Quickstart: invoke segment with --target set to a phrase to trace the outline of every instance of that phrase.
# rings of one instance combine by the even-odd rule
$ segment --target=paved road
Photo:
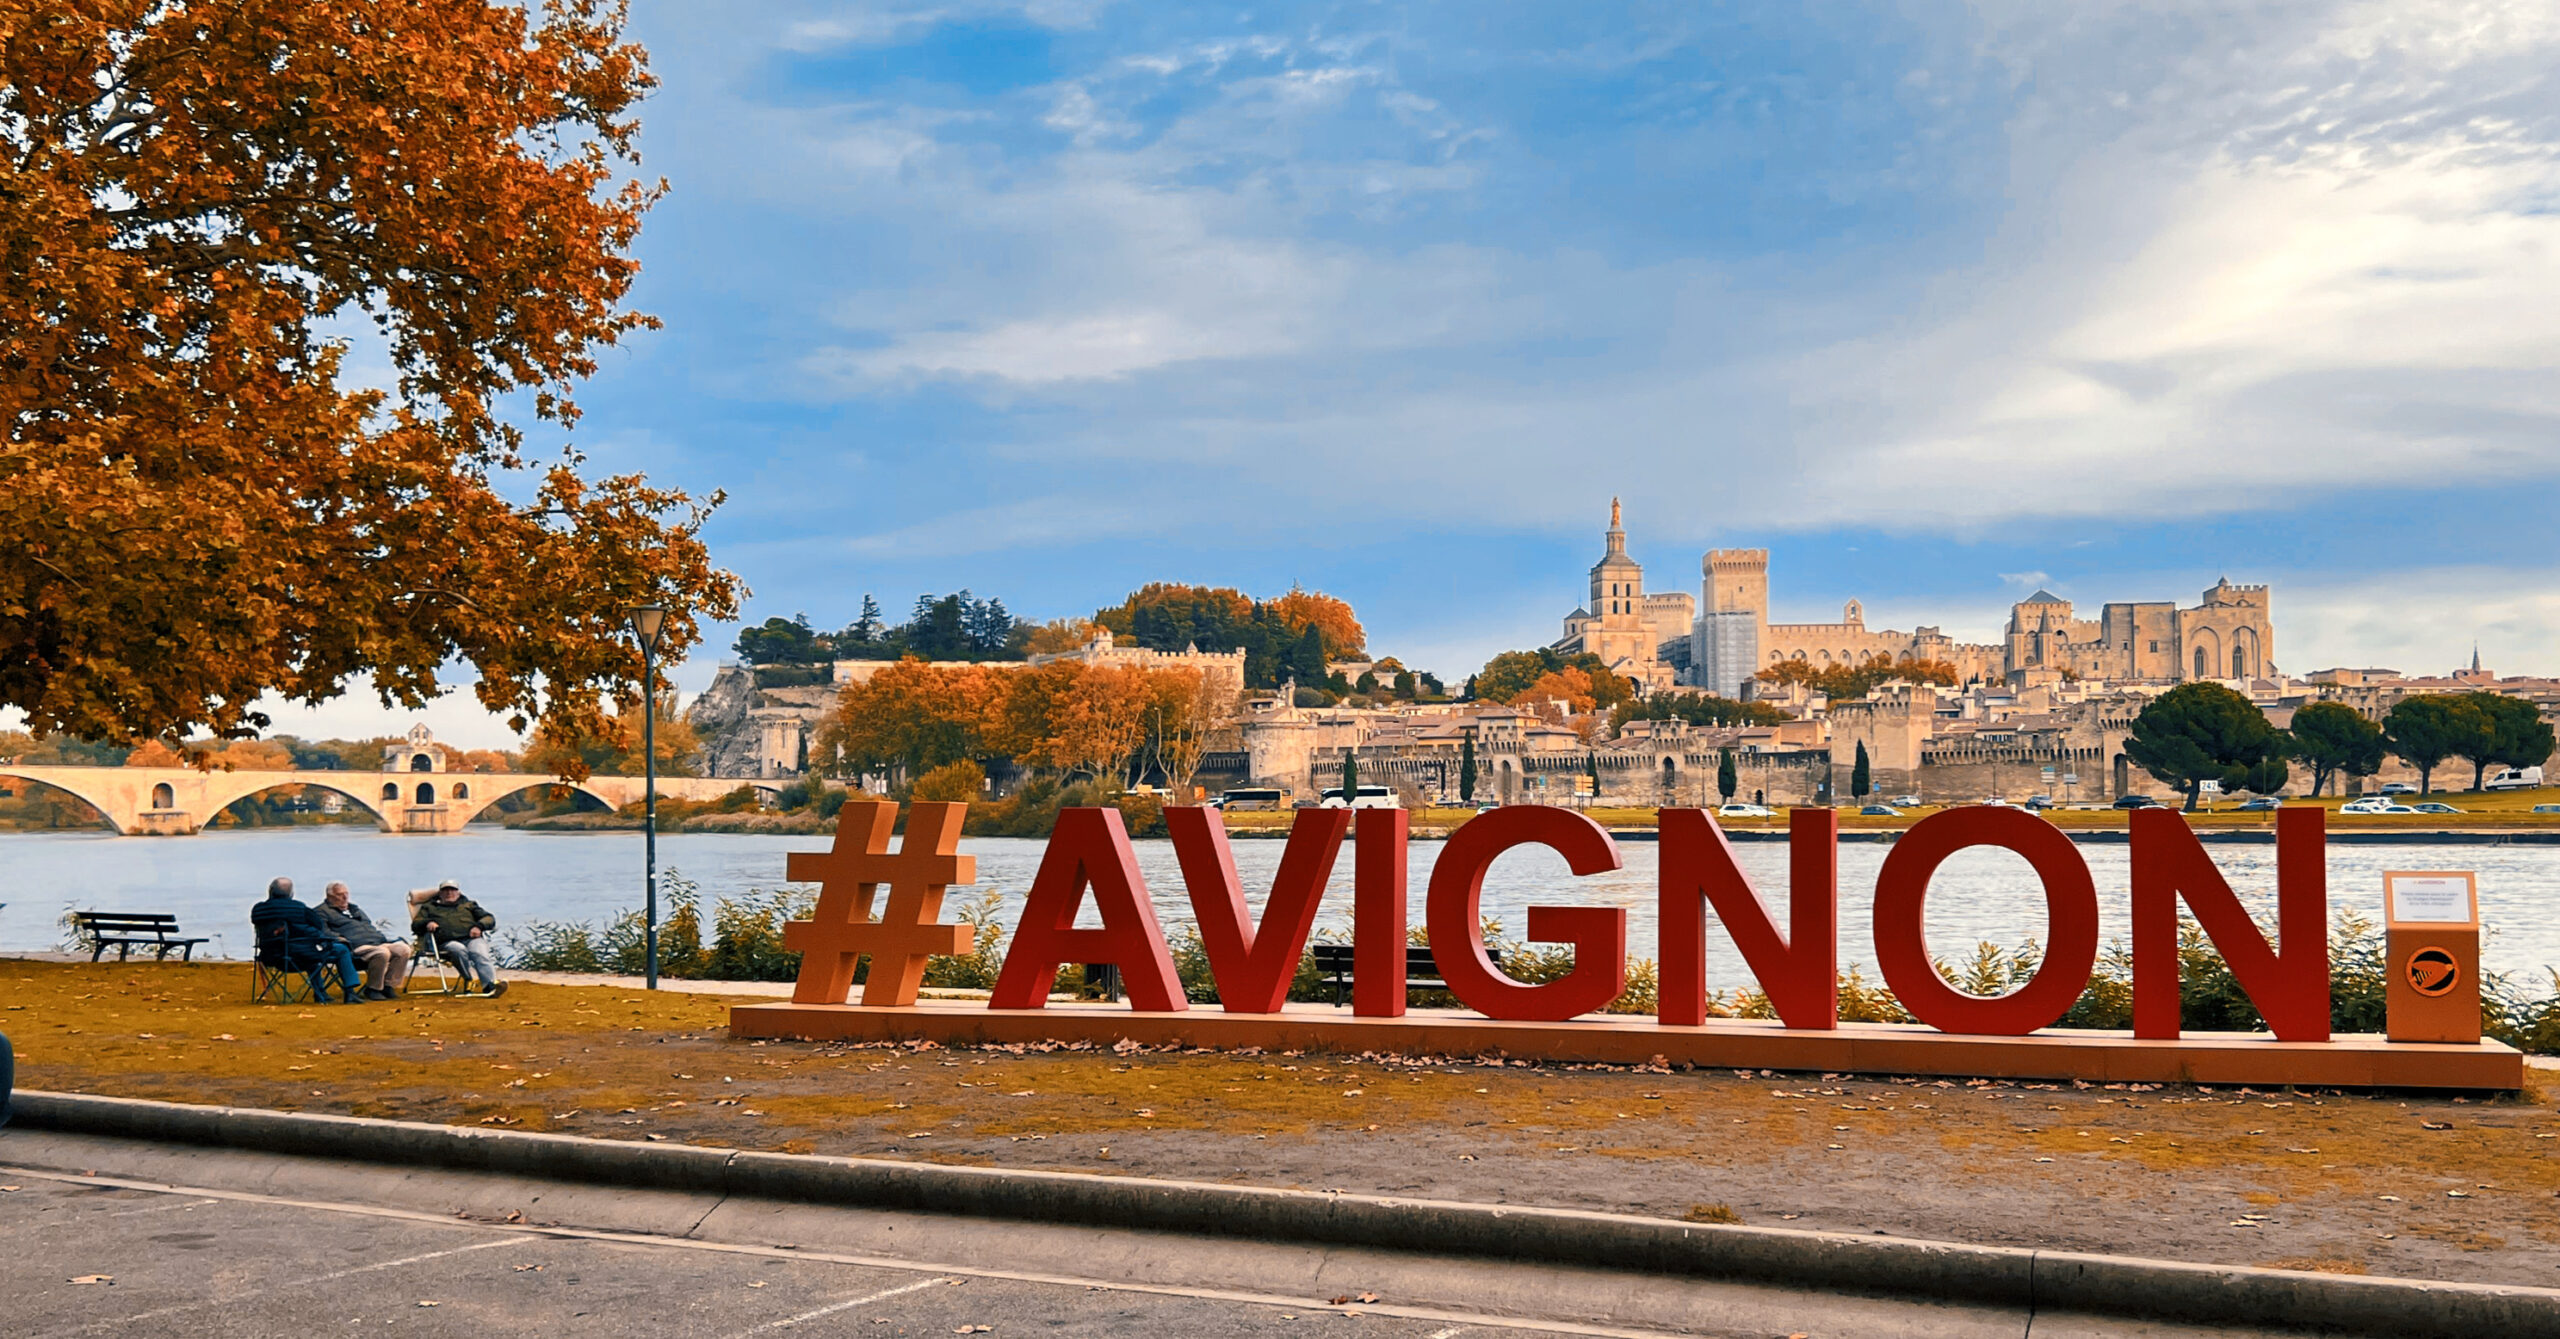
[[[10,1339],[200,1337],[347,1334],[725,1339],[750,1335],[1357,1335],[1370,1339],[1494,1339],[1508,1335],[1895,1337],[1899,1339],[2198,1339],[2206,1331],[2019,1310],[1513,1261],[742,1199],[671,1189],[566,1183],[452,1169],[393,1166],[23,1130],[0,1131],[0,1334]]]
[[[0,1192],[0,1236],[10,1243],[0,1274],[0,1327],[13,1336],[258,1336],[380,1333],[415,1338],[539,1333],[564,1339],[579,1336],[943,1335],[991,1325],[991,1334],[1256,1336],[1298,1330],[1423,1339],[1521,1333],[1435,1319],[1366,1315],[1348,1322],[1344,1308],[1295,1306],[1223,1296],[1123,1290],[791,1258],[790,1253],[525,1231],[431,1218],[360,1215],[272,1201],[103,1186],[9,1172]]]

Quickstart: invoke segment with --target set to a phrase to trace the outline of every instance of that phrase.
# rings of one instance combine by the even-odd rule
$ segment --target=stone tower
[[[1759,670],[1768,617],[1768,549],[1720,549],[1707,551],[1702,560],[1701,610],[1692,634],[1691,681],[1721,696],[1739,696],[1743,683]]]
[[[1628,555],[1620,501],[1613,497],[1604,555],[1590,570],[1589,624],[1583,635],[1583,645],[1612,667],[1651,661],[1653,646],[1646,624],[1642,566]]]

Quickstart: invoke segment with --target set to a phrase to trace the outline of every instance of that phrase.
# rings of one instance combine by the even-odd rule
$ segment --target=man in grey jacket
[[[390,939],[350,899],[349,886],[341,881],[328,884],[321,904],[313,910],[329,933],[346,944],[364,972],[363,997],[379,1001],[393,999],[405,988],[414,951],[410,943]]]

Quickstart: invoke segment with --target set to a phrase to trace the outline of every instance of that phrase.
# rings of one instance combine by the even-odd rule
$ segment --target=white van
[[[1343,791],[1340,787],[1326,789],[1322,793],[1321,807],[1362,809],[1377,808],[1401,808],[1393,789],[1380,785],[1359,785],[1351,802],[1346,805]]]
[[[2503,768],[2490,775],[2483,784],[2485,790],[2510,790],[2540,788],[2544,783],[2543,769],[2538,765],[2524,768]]]

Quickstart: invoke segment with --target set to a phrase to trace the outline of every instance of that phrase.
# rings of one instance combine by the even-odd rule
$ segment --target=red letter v
[[[1257,933],[1251,922],[1242,886],[1219,812],[1203,806],[1168,807],[1163,813],[1184,877],[1223,1011],[1237,1013],[1280,1013],[1350,822],[1350,809],[1300,811],[1295,820]]]

